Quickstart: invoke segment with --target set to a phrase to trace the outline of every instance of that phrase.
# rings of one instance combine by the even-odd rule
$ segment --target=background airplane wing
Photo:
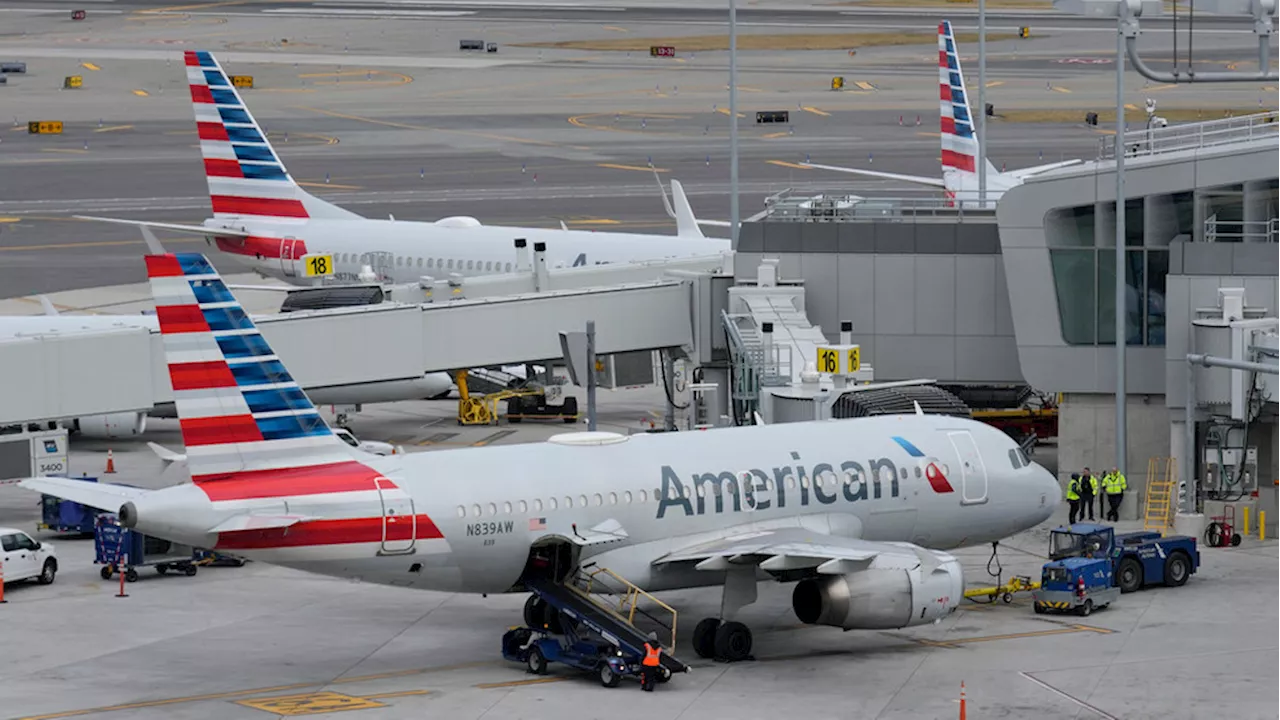
[[[252,234],[244,231],[222,228],[214,228],[201,226],[132,220],[115,218],[109,218],[75,215],[74,218],[95,221],[131,225],[141,227],[156,228],[189,234],[247,238]]]
[[[842,172],[886,179],[893,179],[935,187],[945,188],[945,184],[942,178],[933,178],[851,168],[816,164],[805,162],[800,164],[806,167]]]
[[[1058,162],[1025,168],[1006,171],[1004,174],[1008,175],[1020,180],[1048,171],[1079,164],[1083,161],[1076,159]]]
[[[864,569],[873,562],[880,567],[900,567],[907,569],[935,563],[925,550],[909,543],[876,542],[832,535],[797,527],[774,529],[748,530],[713,541],[678,550],[657,559],[653,564],[694,563],[699,570],[723,570],[732,566],[757,565],[765,571],[812,569],[819,574],[842,574]]]
[[[115,512],[126,502],[135,500],[150,492],[143,489],[105,483],[91,482],[59,477],[22,478],[17,484],[21,487],[106,511]]]

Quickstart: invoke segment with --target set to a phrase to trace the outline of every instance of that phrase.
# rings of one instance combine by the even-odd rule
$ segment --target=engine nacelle
[[[110,439],[136,437],[145,431],[147,414],[142,412],[126,412],[75,418],[73,422],[73,429],[85,438]]]
[[[479,227],[483,224],[477,219],[469,216],[451,216],[437,220],[434,224],[438,226],[452,228],[460,228]]]
[[[953,556],[932,552],[937,558],[938,565],[926,573],[919,567],[912,569],[871,567],[854,573],[801,580],[793,592],[793,610],[803,623],[839,627],[845,630],[860,629],[891,629],[930,623],[954,611],[963,596],[964,585],[962,568]]]

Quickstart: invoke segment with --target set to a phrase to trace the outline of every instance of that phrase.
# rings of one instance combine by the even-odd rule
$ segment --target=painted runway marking
[[[812,170],[812,168],[797,164],[779,160],[767,160],[766,163],[789,168],[807,170]]]
[[[1104,628],[1075,624],[1049,630],[1045,630],[959,638],[949,638],[942,640],[935,640],[908,636],[896,633],[886,633],[886,634],[930,647],[956,648],[962,645],[967,644],[1005,640],[1010,640],[1089,632],[1100,634],[1111,634],[1115,632]]]
[[[1058,695],[1082,708],[1087,710],[1107,720],[1118,720],[1120,719],[1084,701],[1078,699],[1025,672],[1019,672],[1019,675],[1049,691]]]
[[[407,129],[461,134],[503,141],[557,147],[557,143],[515,137],[475,131],[440,128],[387,121],[305,106],[297,106],[298,109],[329,116],[387,126]]]
[[[515,430],[506,429],[495,432],[478,441],[472,443],[472,447],[480,447],[488,445],[510,435],[515,434]]]
[[[417,696],[429,694],[433,691],[427,690],[407,690],[405,691],[391,692],[365,695],[364,697],[368,699],[383,699],[410,696]]]
[[[130,91],[137,96],[144,97],[149,96],[148,91],[141,89],[135,89]]]
[[[79,65],[86,69],[93,71],[98,71],[102,69],[99,66],[91,62],[83,62]]]
[[[614,169],[629,170],[647,172],[657,172],[664,173],[669,171],[667,169],[652,167],[627,165],[607,163],[597,163],[598,167]]]
[[[548,677],[542,678],[492,683],[482,683],[473,686],[480,689],[487,689],[513,687],[559,682],[565,681],[569,679],[568,677]]]
[[[855,86],[862,90],[870,91],[871,90],[876,90],[877,86],[869,82],[865,81],[855,81]]]
[[[730,113],[729,109],[725,108],[717,108],[717,112],[728,116]],[[739,112],[737,115],[740,118],[745,117],[744,113]]]
[[[362,189],[362,186],[331,183],[319,182],[300,181],[296,182],[299,186],[319,188],[319,189],[328,188],[354,190]]]
[[[291,716],[325,713],[344,710],[355,710],[386,707],[386,705],[366,698],[331,692],[321,692],[296,695],[234,701],[238,704],[278,715]]]
[[[802,109],[807,112],[826,117],[830,117],[830,113],[821,110],[814,107],[807,106],[803,106]]]
[[[128,129],[132,129],[134,126],[130,124],[125,125],[109,126],[95,129],[94,132],[96,133],[111,132]]]
[[[761,139],[774,139],[787,136],[791,134],[789,131],[779,131],[777,132],[769,133],[761,136],[760,135]]]

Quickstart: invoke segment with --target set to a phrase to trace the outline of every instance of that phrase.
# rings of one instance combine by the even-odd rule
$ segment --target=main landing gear
[[[735,568],[726,573],[720,618],[706,618],[697,623],[693,632],[692,644],[699,657],[730,662],[735,662],[754,659],[751,653],[753,642],[751,630],[744,624],[731,619],[741,608],[756,601],[757,581],[753,567]]]

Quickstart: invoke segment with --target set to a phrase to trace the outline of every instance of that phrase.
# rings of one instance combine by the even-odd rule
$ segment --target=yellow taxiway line
[[[807,170],[812,170],[813,168],[797,164],[779,160],[767,160],[766,162],[769,164],[796,169]]]
[[[647,172],[655,172],[664,173],[669,171],[667,169],[651,167],[627,165],[608,163],[597,163],[598,167],[615,169],[628,170]]]

